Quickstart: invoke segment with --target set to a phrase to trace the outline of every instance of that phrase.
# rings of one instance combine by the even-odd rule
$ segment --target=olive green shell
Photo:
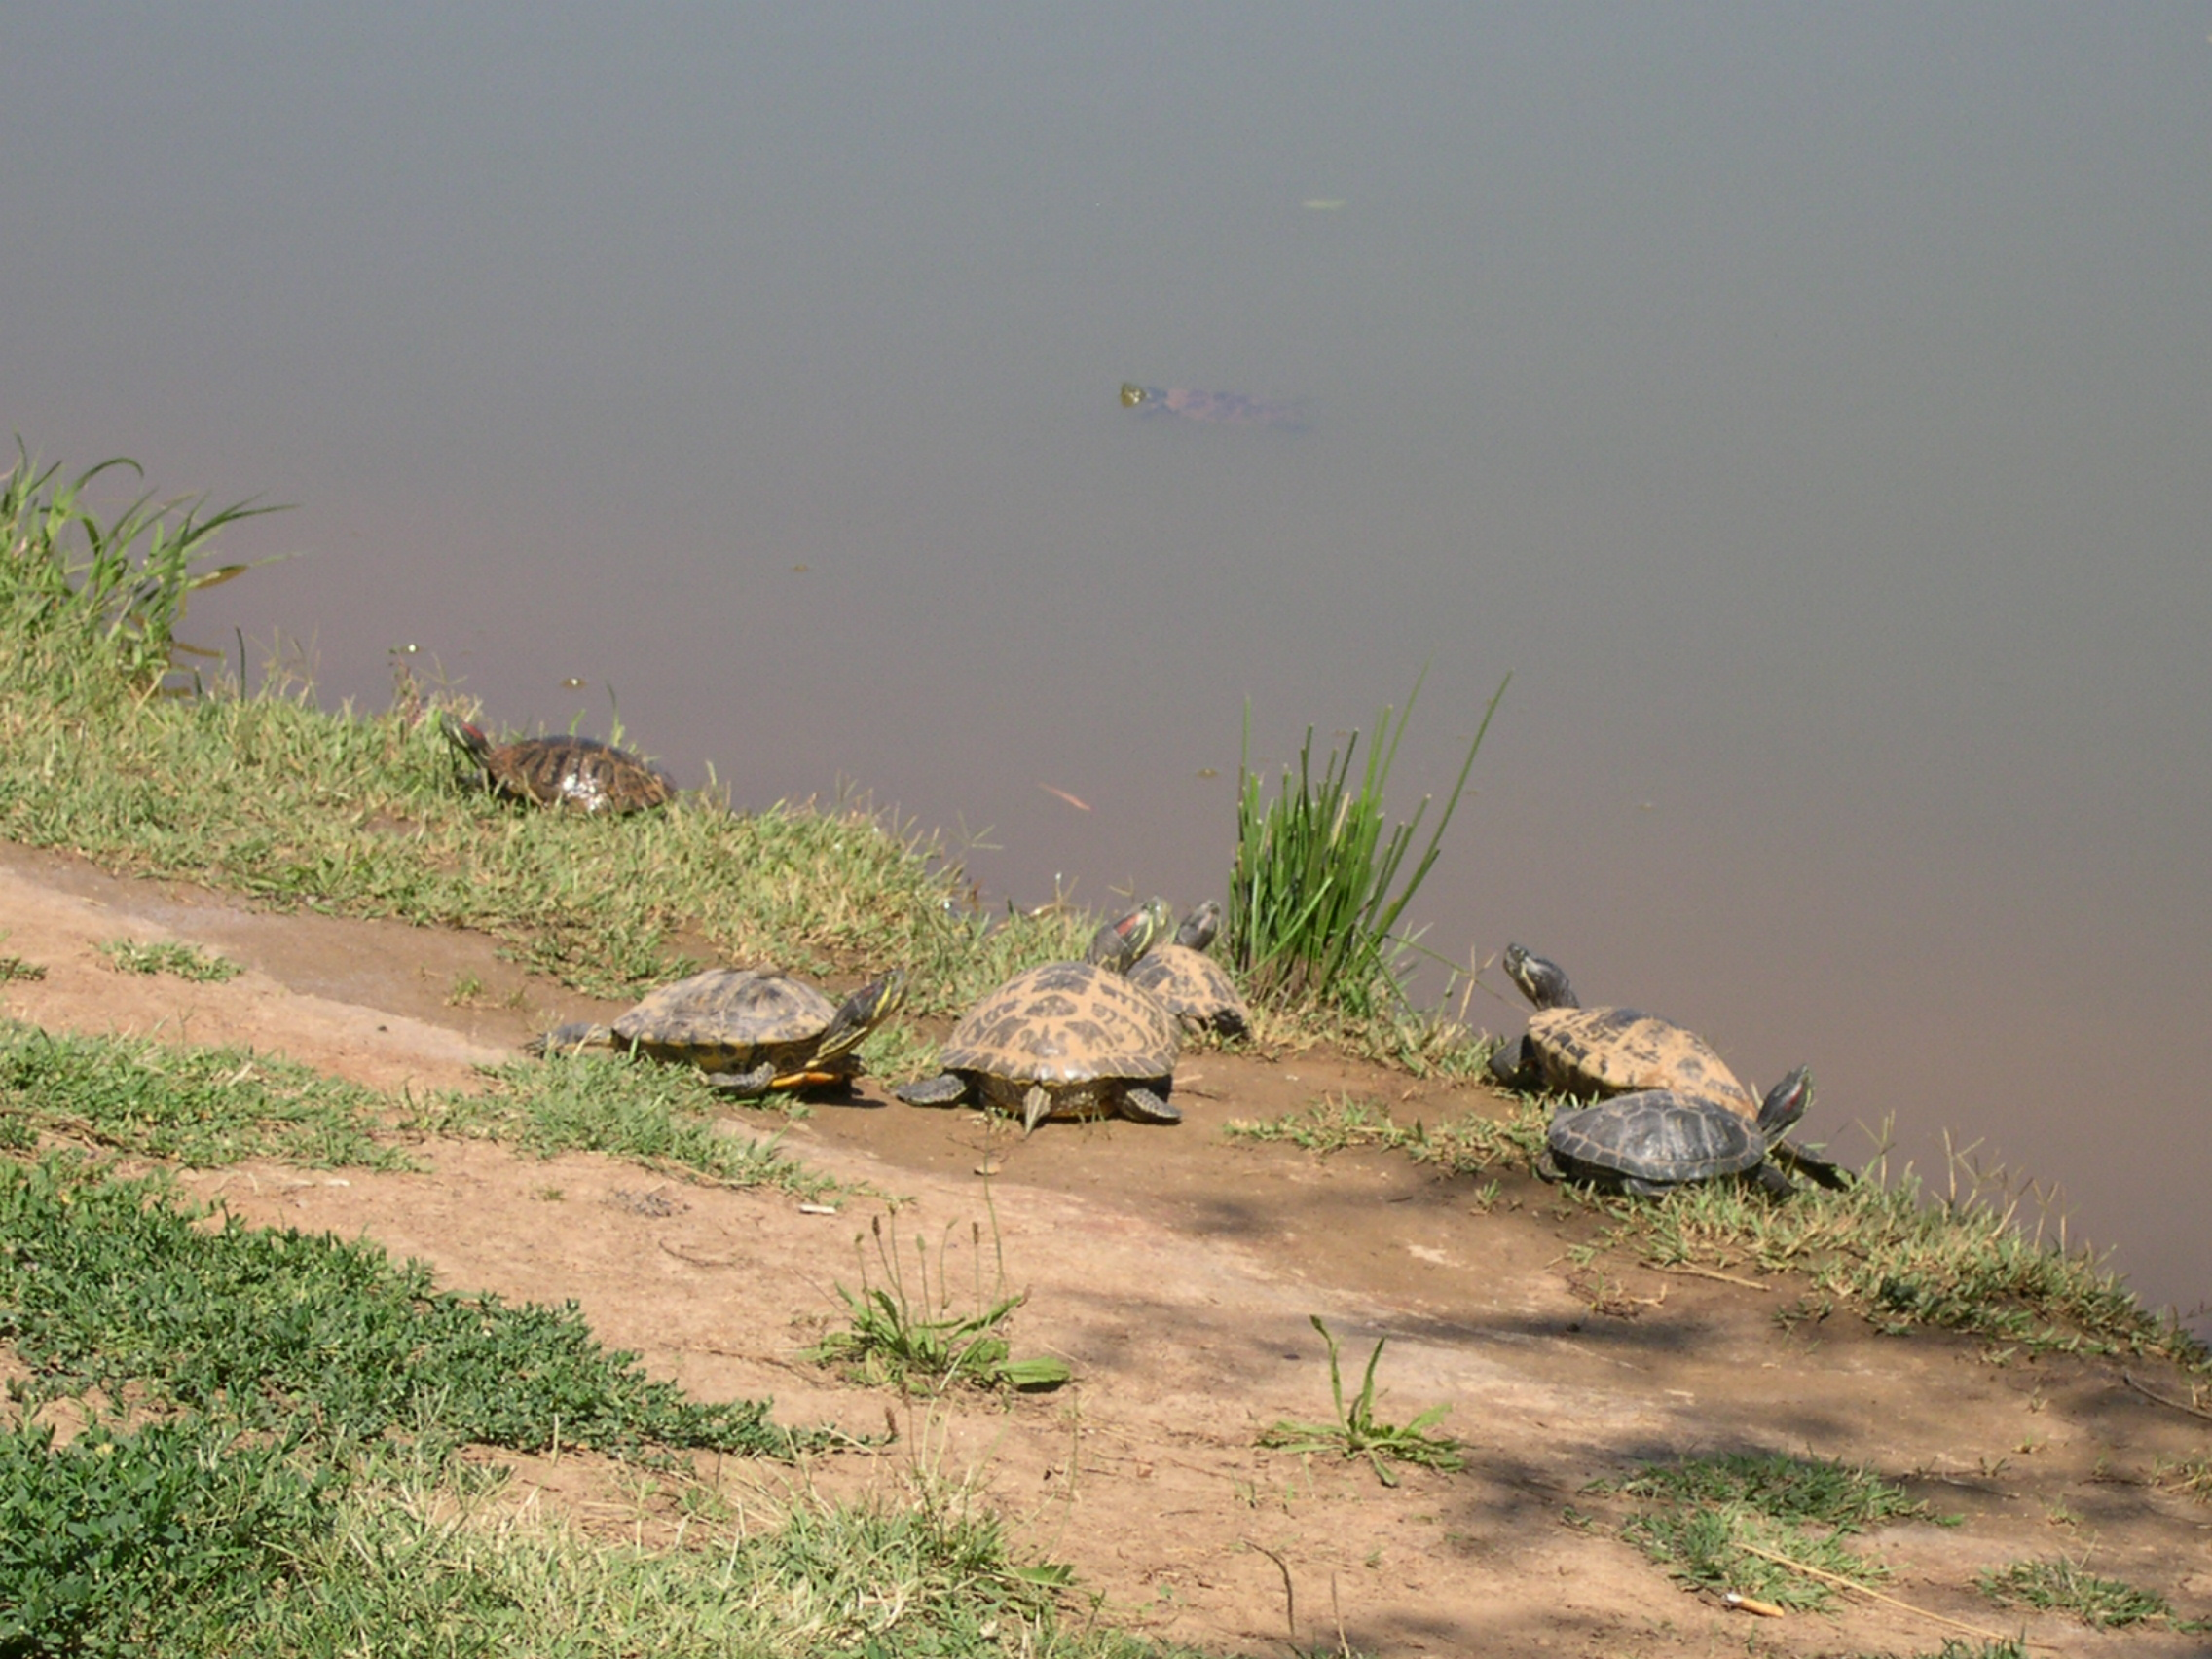
[[[1174,1019],[1161,1003],[1117,973],[1085,963],[1055,962],[1025,971],[988,995],[959,1021],[940,1050],[940,1064],[948,1072],[968,1075],[984,1101],[1017,1112],[1030,1085],[1042,1086],[1051,1097],[1052,1118],[1101,1116],[1117,1111],[1124,1084],[1163,1085],[1170,1076],[1180,1044]]]
[[[1567,1177],[1615,1181],[1638,1193],[1741,1173],[1756,1168],[1767,1156],[1767,1137],[1760,1127],[1712,1100],[1662,1089],[1641,1091],[1590,1107],[1561,1112],[1552,1119],[1546,1142],[1556,1164]]]
[[[1179,1021],[1193,1029],[1210,1030],[1226,1036],[1248,1035],[1251,1021],[1250,1010],[1228,975],[1213,959],[1181,943],[1156,945],[1128,971],[1128,980],[1161,1001]]]
[[[1761,1106],[1704,1039],[1666,1020],[1630,1009],[1540,1009],[1529,1016],[1525,1052],[1537,1069],[1544,1089],[1578,1096],[1604,1096],[1645,1089],[1668,1089],[1714,1102],[1746,1119],[1755,1120]]]
[[[813,1059],[815,1048],[838,1013],[838,1007],[812,985],[780,973],[726,968],[712,970],[657,989],[616,1019],[612,1029],[621,1047],[634,1046],[658,1060],[696,1065],[707,1072],[741,1072],[765,1062],[781,1071],[794,1069]],[[823,1061],[824,1068],[850,1076],[855,1062],[849,1050]]]

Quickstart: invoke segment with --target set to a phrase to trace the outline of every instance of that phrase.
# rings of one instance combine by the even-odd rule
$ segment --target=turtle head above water
[[[1535,955],[1518,943],[1509,943],[1502,960],[1505,973],[1537,1010],[1581,1007],[1564,969],[1547,959]]]
[[[1102,925],[1093,937],[1084,959],[1091,965],[1124,974],[1166,933],[1172,912],[1163,901],[1156,897],[1145,904]]]
[[[1797,1123],[1803,1116],[1811,1101],[1812,1090],[1808,1067],[1800,1066],[1786,1076],[1767,1092],[1756,1119],[1758,1128],[1770,1142]]]
[[[1222,906],[1218,901],[1209,900],[1193,909],[1176,931],[1173,942],[1201,953],[1209,948],[1218,933],[1222,918]]]

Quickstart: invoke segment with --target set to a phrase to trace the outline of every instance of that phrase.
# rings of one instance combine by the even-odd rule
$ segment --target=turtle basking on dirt
[[[1175,1019],[1155,997],[1130,983],[1124,973],[1167,927],[1167,907],[1158,900],[1099,929],[1083,962],[1053,962],[1027,970],[984,997],[955,1026],[940,1050],[941,1074],[894,1089],[900,1099],[914,1106],[953,1106],[965,1102],[1020,1116],[1026,1134],[1044,1120],[1122,1117],[1144,1123],[1174,1124],[1182,1117],[1167,1099],[1179,1040]]]
[[[1672,1089],[1647,1089],[1614,1096],[1596,1105],[1559,1112],[1547,1130],[1547,1155],[1559,1175],[1652,1197],[1687,1184],[1748,1173],[1770,1191],[1788,1194],[1794,1186],[1767,1156],[1805,1110],[1811,1094],[1808,1073],[1800,1066],[1769,1093],[1753,1121],[1719,1103]]]
[[[571,736],[540,737],[495,745],[482,729],[446,712],[440,717],[445,736],[481,770],[488,787],[506,798],[597,813],[619,814],[663,806],[676,793],[667,777],[631,753],[595,740]]]
[[[552,1053],[596,1047],[641,1051],[655,1059],[698,1066],[714,1088],[739,1096],[849,1083],[859,1064],[854,1049],[880,1023],[903,1004],[905,975],[897,970],[858,989],[837,1005],[809,983],[778,972],[723,968],[696,975],[652,992],[609,1026],[587,1023],[565,1024],[528,1046],[532,1052]]]
[[[1250,1034],[1251,1012],[1228,974],[1205,953],[1220,926],[1221,904],[1210,900],[1188,915],[1172,941],[1153,946],[1126,972],[1130,982],[1152,993],[1186,1028],[1238,1038]]]
[[[1749,1121],[1760,1114],[1761,1104],[1701,1037],[1664,1019],[1627,1008],[1581,1008],[1564,969],[1517,944],[1509,944],[1503,959],[1504,971],[1534,1006],[1525,1037],[1500,1047],[1490,1062],[1493,1078],[1511,1088],[1599,1098],[1641,1089],[1671,1089],[1720,1104]]]
[[[1293,431],[1303,429],[1304,418],[1293,404],[1256,399],[1240,393],[1199,391],[1182,388],[1157,388],[1124,382],[1121,388],[1121,403],[1145,415],[1165,413],[1213,424],[1256,425]]]

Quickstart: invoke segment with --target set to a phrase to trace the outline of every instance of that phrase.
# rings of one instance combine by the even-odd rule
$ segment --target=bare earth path
[[[1896,1568],[1889,1595],[1987,1631],[2023,1627],[1972,1589],[1978,1569],[2061,1554],[2172,1599],[2185,1616],[2212,1613],[2212,1507],[2147,1484],[2157,1460],[2206,1456],[2212,1424],[2153,1403],[2108,1363],[2053,1358],[1986,1363],[1979,1343],[1926,1333],[1886,1340],[1846,1314],[1785,1333],[1771,1317],[1796,1291],[1612,1266],[1604,1314],[1566,1253],[1588,1230],[1537,1184],[1508,1180],[1486,1210],[1474,1184],[1379,1156],[1331,1159],[1225,1140],[1226,1120],[1270,1116],[1345,1088],[1438,1120],[1486,1097],[1311,1053],[1276,1061],[1195,1052],[1177,1074],[1182,1127],[1050,1125],[1025,1144],[992,1136],[973,1114],[912,1111],[870,1087],[788,1127],[789,1145],[818,1168],[907,1198],[809,1215],[785,1197],[686,1186],[595,1156],[537,1161],[479,1143],[428,1142],[414,1150],[427,1172],[395,1176],[261,1165],[187,1174],[194,1189],[259,1222],[366,1235],[430,1263],[448,1285],[582,1306],[599,1334],[702,1396],[774,1394],[779,1418],[880,1433],[890,1409],[902,1434],[892,1451],[827,1457],[794,1477],[827,1493],[965,1482],[1010,1519],[1024,1548],[1070,1564],[1112,1619],[1183,1641],[1264,1652],[1303,1647],[1483,1654],[1864,1653],[1935,1651],[1957,1628],[1855,1597],[1835,1614],[1759,1620],[1683,1592],[1610,1531],[1624,1510],[1581,1489],[1644,1457],[1764,1449],[1869,1462],[1964,1525],[1901,1524],[1863,1542]],[[109,879],[69,859],[0,845],[0,950],[47,967],[47,978],[0,986],[7,1015],[56,1028],[248,1044],[384,1088],[461,1086],[545,1018],[589,1007],[500,961],[485,939],[402,926],[257,913],[206,894]],[[976,1395],[924,1415],[886,1393],[848,1386],[796,1356],[835,1315],[834,1282],[858,1283],[856,1240],[878,1216],[903,1246],[947,1247],[963,1307],[978,1248],[990,1276],[994,1219],[1010,1283],[1031,1295],[1013,1324],[1015,1351],[1065,1355],[1078,1382],[1009,1406]],[[1267,1424],[1330,1415],[1316,1312],[1342,1337],[1351,1372],[1384,1335],[1382,1417],[1398,1421],[1444,1401],[1470,1466],[1456,1476],[1410,1469],[1388,1490],[1363,1464],[1257,1450]],[[118,975],[95,948],[113,937],[182,939],[216,948],[251,971],[222,985]],[[648,1510],[606,1468],[572,1457],[523,1461],[524,1484],[625,1531]],[[2033,1615],[2028,1639],[2066,1654],[2203,1655],[2208,1639],[2156,1630],[2098,1633],[2058,1615]],[[739,1113],[733,1132],[772,1133],[782,1118]],[[466,977],[485,987],[472,1008],[446,1005]],[[793,1476],[747,1471],[770,1502]],[[2137,1371],[2162,1393],[2187,1397],[2185,1382]]]

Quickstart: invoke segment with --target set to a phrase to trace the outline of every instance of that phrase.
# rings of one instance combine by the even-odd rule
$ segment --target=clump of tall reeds
[[[181,647],[174,635],[190,593],[232,578],[247,566],[207,564],[208,543],[226,525],[278,508],[241,500],[203,516],[204,494],[160,500],[148,490],[104,520],[85,500],[88,488],[104,474],[123,468],[142,477],[142,468],[129,458],[113,457],[63,482],[58,463],[41,468],[18,438],[18,460],[0,488],[0,638],[15,648],[7,673],[76,679],[92,663],[134,691],[155,690],[175,669]]]
[[[1357,789],[1351,785],[1359,732],[1331,753],[1315,777],[1312,728],[1309,727],[1294,775],[1286,766],[1276,800],[1265,800],[1262,778],[1250,767],[1250,713],[1248,705],[1239,772],[1238,831],[1225,929],[1225,953],[1255,997],[1278,1005],[1309,1004],[1362,1019],[1394,1013],[1404,1002],[1403,964],[1410,942],[1395,932],[1404,909],[1433,866],[1482,742],[1511,676],[1501,682],[1486,709],[1455,784],[1416,863],[1405,865],[1431,800],[1425,796],[1411,818],[1384,832],[1383,791],[1426,672],[1422,669],[1401,714],[1386,706],[1381,713]]]

